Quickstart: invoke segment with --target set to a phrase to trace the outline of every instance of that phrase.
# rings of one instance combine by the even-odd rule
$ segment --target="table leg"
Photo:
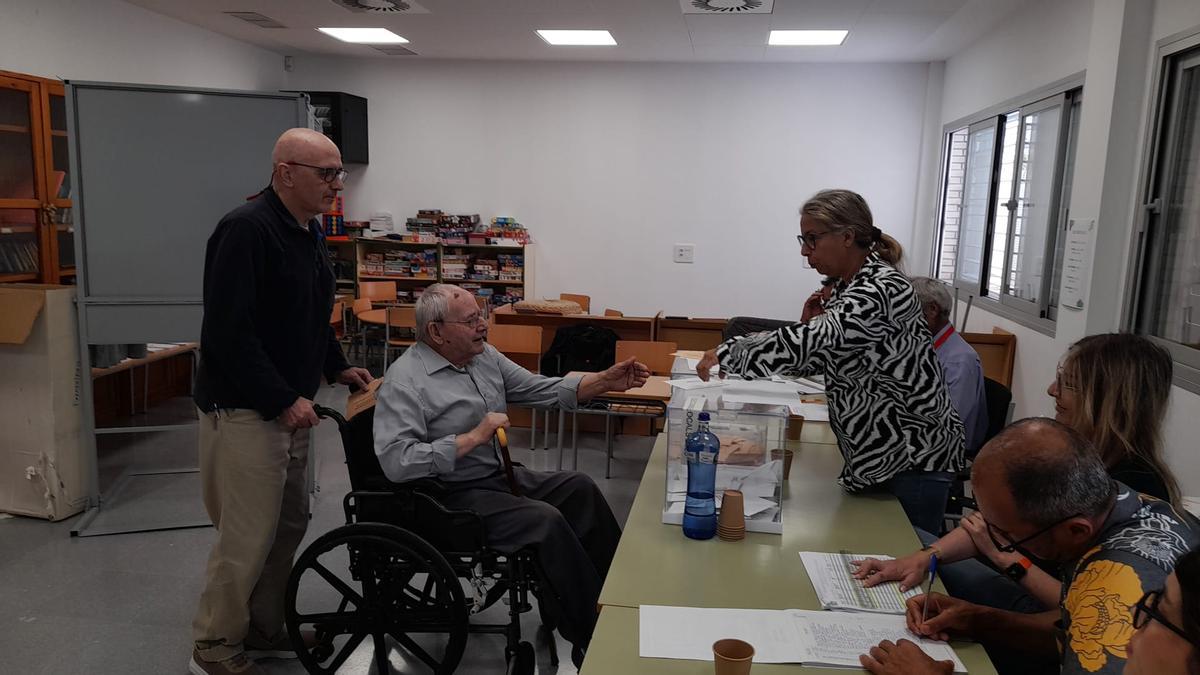
[[[613,444],[611,430],[611,422],[612,418],[611,414],[605,413],[605,429],[606,451],[606,461],[605,478],[608,479],[611,477],[611,464],[613,453]]]
[[[561,471],[563,467],[563,454],[564,450],[563,445],[563,428],[565,420],[565,410],[560,406],[558,420],[558,434],[557,438],[558,460],[558,470]]]
[[[573,470],[578,471],[578,420],[577,411],[573,411],[572,416],[572,432]]]
[[[550,439],[551,417],[551,412],[548,408],[545,412],[545,427],[543,435],[544,446],[543,449],[549,452],[550,448]]]
[[[530,444],[530,451],[532,452],[537,449],[537,423],[539,412],[536,408],[530,408],[531,416],[531,422],[530,431],[531,435]]]

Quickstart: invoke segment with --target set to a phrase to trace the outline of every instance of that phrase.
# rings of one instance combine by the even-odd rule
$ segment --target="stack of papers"
[[[868,557],[883,560],[893,560],[891,556],[810,552],[799,553],[822,608],[851,611],[904,615],[906,610],[905,604],[907,599],[922,594],[921,587],[916,587],[901,593],[898,582],[887,582],[868,588],[851,576],[852,561],[860,561]]]
[[[882,615],[876,616],[814,611],[692,608],[643,605],[639,609],[640,657],[712,661],[712,643],[719,639],[734,638],[748,642],[755,647],[754,661],[761,663],[797,663],[808,666],[860,668],[859,657],[884,640],[909,639],[935,660],[951,660],[957,673],[967,673],[966,669],[951,647],[943,642],[924,639],[908,631],[903,617]]]

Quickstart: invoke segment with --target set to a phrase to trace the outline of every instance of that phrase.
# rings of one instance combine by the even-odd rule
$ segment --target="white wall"
[[[116,0],[4,0],[0,5],[0,69],[52,78],[140,83],[216,88],[277,90],[283,83],[282,56]]]
[[[349,217],[365,218],[377,210],[390,211],[399,222],[423,208],[514,217],[529,227],[540,247],[536,292],[546,297],[568,292],[590,294],[595,308],[613,307],[638,315],[664,309],[668,314],[702,316],[755,315],[797,317],[804,299],[819,281],[815,271],[801,269],[797,209],[816,189],[845,186],[862,192],[874,210],[878,224],[905,244],[911,243],[928,73],[927,64],[857,65],[502,63],[465,62],[347,61],[298,58],[289,87],[348,91],[369,98],[371,164],[356,170],[346,188]],[[671,247],[676,242],[696,244],[696,265],[672,264]]]
[[[1087,70],[1077,161],[1070,208],[1073,217],[1097,218],[1098,225],[1088,303],[1083,312],[1060,311],[1056,336],[1052,338],[975,307],[966,330],[986,332],[997,326],[1018,335],[1013,385],[1016,418],[1052,414],[1053,404],[1045,392],[1061,355],[1071,343],[1086,334],[1119,329],[1124,295],[1130,283],[1127,270],[1136,204],[1137,181],[1150,96],[1149,86],[1155,41],[1200,23],[1200,5],[1192,0],[1062,0],[1052,3],[1035,3],[1015,13],[1001,27],[946,62],[942,116],[944,124],[1035,89],[1082,70]],[[1200,453],[1195,452],[1195,439],[1200,436],[1200,397],[1175,386],[1165,432],[1167,455],[1187,494],[1200,494]],[[934,219],[920,220],[917,235],[932,238]],[[918,262],[927,271],[928,259]]]

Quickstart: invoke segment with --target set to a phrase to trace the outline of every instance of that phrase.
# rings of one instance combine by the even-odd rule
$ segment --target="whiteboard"
[[[87,341],[91,344],[190,341],[199,339],[205,244],[220,218],[270,182],[272,144],[285,129],[304,125],[306,109],[300,94],[186,89],[109,83],[69,82],[67,87],[74,193],[77,273]]]

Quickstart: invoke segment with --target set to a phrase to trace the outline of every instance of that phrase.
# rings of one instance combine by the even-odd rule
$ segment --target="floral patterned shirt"
[[[1112,512],[1102,527],[1094,546],[1064,572],[1059,640],[1063,675],[1090,673],[1121,674],[1125,666],[1126,648],[1133,633],[1133,607],[1145,591],[1162,588],[1177,559],[1200,543],[1200,531],[1194,518],[1177,512],[1170,504],[1139,493],[1117,482],[1118,497]]]

